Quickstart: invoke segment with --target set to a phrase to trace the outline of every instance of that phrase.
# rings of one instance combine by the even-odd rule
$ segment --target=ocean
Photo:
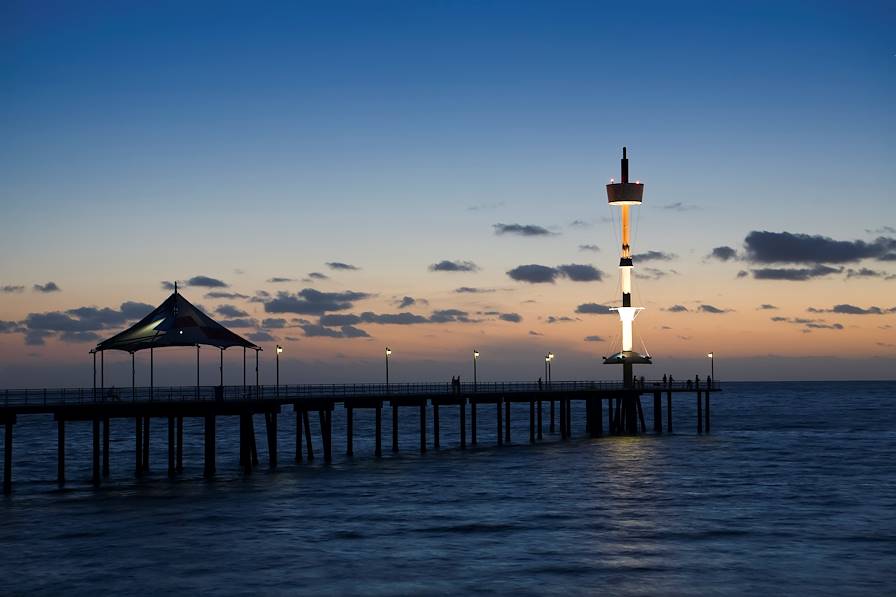
[[[153,421],[151,474],[134,479],[133,421],[112,421],[111,477],[98,488],[90,486],[91,435],[88,422],[67,425],[67,487],[60,491],[55,484],[55,425],[50,416],[21,416],[15,430],[13,495],[0,500],[1,594],[355,594],[388,595],[461,594],[786,595],[896,594],[896,388],[894,382],[723,383],[724,392],[713,395],[712,433],[697,436],[693,396],[676,395],[673,434],[588,439],[581,407],[574,405],[573,439],[564,443],[553,433],[536,446],[528,443],[528,405],[513,405],[513,444],[496,446],[494,407],[480,407],[478,447],[459,450],[455,408],[442,407],[442,450],[429,452],[418,454],[418,410],[401,411],[401,452],[392,455],[389,409],[384,409],[383,459],[373,458],[373,411],[355,411],[355,458],[344,457],[344,409],[334,411],[334,463],[323,465],[315,419],[316,461],[295,465],[292,412],[279,417],[280,467],[268,471],[263,421],[255,421],[261,465],[248,477],[239,472],[236,420],[219,419],[217,476],[211,481],[202,479],[202,422],[188,420],[185,427],[184,473],[174,480],[166,479],[166,425]],[[652,399],[643,400],[648,427],[652,427]]]

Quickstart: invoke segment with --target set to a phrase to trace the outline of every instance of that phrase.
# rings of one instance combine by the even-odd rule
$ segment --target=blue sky
[[[602,184],[617,173],[620,146],[630,146],[633,176],[648,181],[635,247],[675,254],[674,275],[645,288],[644,302],[656,310],[687,300],[725,302],[733,310],[721,328],[728,336],[708,335],[702,345],[717,344],[753,326],[745,305],[787,296],[797,311],[821,302],[891,305],[895,282],[876,278],[777,284],[735,278],[744,265],[707,263],[704,256],[717,245],[739,248],[751,230],[769,230],[868,241],[895,224],[894,9],[892,3],[762,2],[736,3],[271,3],[52,4],[4,3],[0,20],[0,123],[0,196],[5,214],[0,223],[0,284],[27,286],[54,280],[64,291],[43,297],[29,292],[0,296],[0,320],[20,322],[30,313],[163,300],[158,282],[200,274],[220,277],[249,296],[273,275],[302,276],[334,260],[360,264],[356,278],[331,277],[329,290],[361,290],[385,298],[406,293],[472,311],[489,305],[449,303],[451,289],[460,284],[515,288],[494,307],[518,311],[531,299],[544,309],[524,313],[523,335],[539,320],[592,298],[600,302],[613,298],[615,241]],[[601,286],[519,287],[504,272],[521,263],[561,264],[586,260],[609,274]],[[884,374],[895,356],[882,335],[892,315],[873,325],[843,330],[871,346]],[[436,278],[425,267],[443,259],[473,260],[481,267],[478,279]],[[693,356],[704,349],[691,346],[710,325],[695,320],[691,331],[661,342],[667,353]],[[495,223],[538,224],[556,233],[541,239],[495,237]],[[21,359],[21,335],[0,338],[5,358]],[[586,323],[557,337],[560,343],[592,333]],[[825,356],[839,352],[843,337],[820,340]],[[79,354],[86,346],[52,348],[53,344],[27,350]],[[576,374],[586,377],[591,364],[583,352]],[[594,243],[603,251],[583,256],[577,245]],[[342,353],[343,349],[321,345],[312,352]],[[768,354],[755,345],[742,358]],[[515,342],[501,330],[494,342]],[[365,348],[350,356],[363,361]]]

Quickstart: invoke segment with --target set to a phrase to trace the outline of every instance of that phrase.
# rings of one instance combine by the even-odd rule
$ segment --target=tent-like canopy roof
[[[98,344],[96,351],[120,350],[132,353],[144,349],[177,346],[211,345],[222,349],[237,346],[260,350],[258,346],[229,330],[206,315],[188,301],[175,289],[174,293],[170,296],[158,307],[130,328]]]

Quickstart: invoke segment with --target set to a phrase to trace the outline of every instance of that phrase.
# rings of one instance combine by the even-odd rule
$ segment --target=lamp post
[[[707,354],[707,356],[711,362],[711,379],[713,380],[715,379],[714,370],[714,354],[715,353],[711,352]]]
[[[276,344],[276,395],[279,399],[279,359],[280,355],[283,351],[282,346]]]
[[[548,380],[549,388],[552,383],[552,374],[551,365],[554,358],[555,358],[555,354],[551,352],[547,355],[548,363]]]
[[[477,362],[480,355],[479,351],[474,349],[473,352],[473,364],[474,392],[478,391],[477,390]]]
[[[545,363],[544,380],[545,387],[547,387],[548,379],[548,370],[550,359],[549,355],[545,355],[544,359]]]
[[[391,349],[389,347],[385,347],[385,361],[386,383],[386,392],[389,393],[389,359],[392,353]]]

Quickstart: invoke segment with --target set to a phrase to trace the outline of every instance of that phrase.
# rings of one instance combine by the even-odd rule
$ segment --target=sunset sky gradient
[[[656,364],[636,369],[636,375],[689,377],[708,372],[707,351],[714,351],[720,379],[892,379],[896,374],[896,80],[893,3],[640,3],[637,10],[617,3],[294,3],[262,6],[244,3],[67,4],[19,3],[0,7],[0,119],[0,388],[90,384],[89,349],[168,297],[163,282],[178,281],[186,298],[262,346],[262,381],[273,383],[274,345],[282,343],[281,382],[382,381],[384,346],[391,346],[394,381],[472,377],[471,350],[480,350],[480,380],[529,380],[542,375],[543,354],[554,351],[554,379],[618,379],[622,371],[599,360],[617,349],[618,319],[581,305],[618,303],[618,223],[607,204],[604,185],[618,173],[622,145],[629,148],[632,178],[645,182],[644,205],[635,209],[635,303],[646,306],[635,327]],[[157,356],[157,383],[194,383],[193,352],[173,349]],[[130,385],[127,354],[109,354],[106,384]],[[241,382],[242,353],[227,351],[226,382]],[[217,382],[215,350],[203,350],[203,383]],[[148,355],[140,355],[137,383],[148,383]]]

